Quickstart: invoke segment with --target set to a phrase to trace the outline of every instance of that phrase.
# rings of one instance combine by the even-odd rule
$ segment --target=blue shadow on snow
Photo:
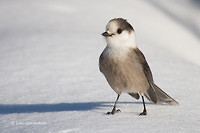
[[[38,113],[53,112],[70,111],[86,111],[100,108],[101,107],[112,107],[114,103],[112,102],[86,102],[84,103],[67,103],[49,104],[6,104],[0,104],[0,114],[5,114],[22,113]],[[142,102],[119,102],[119,104],[142,104]],[[146,103],[149,104],[151,103]]]

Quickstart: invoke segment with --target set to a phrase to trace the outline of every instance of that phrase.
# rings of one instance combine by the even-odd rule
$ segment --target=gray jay
[[[112,111],[106,114],[114,114],[120,111],[116,109],[116,105],[120,96],[123,92],[127,93],[133,97],[139,99],[141,94],[144,109],[140,115],[146,115],[147,113],[146,107],[145,105],[144,96],[150,101],[154,103],[165,103],[173,105],[178,105],[178,102],[176,101],[157,86],[154,82],[152,74],[149,66],[142,52],[138,48],[136,42],[135,32],[133,28],[125,19],[121,18],[114,18],[107,23],[106,30],[102,35],[105,37],[107,43],[106,47],[100,56],[99,61],[99,69],[104,75],[108,83],[114,91],[118,94]]]

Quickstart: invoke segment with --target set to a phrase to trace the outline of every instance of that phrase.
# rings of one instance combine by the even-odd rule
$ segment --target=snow
[[[34,132],[49,133],[91,133],[138,132],[142,133],[149,132],[172,132],[177,133],[200,132],[200,108],[199,103],[200,71],[199,67],[200,63],[200,52],[199,23],[200,3],[196,0],[172,0],[159,2],[154,0],[133,1],[129,0],[123,2],[118,0],[100,1],[84,0],[86,1],[42,0],[27,1],[23,0],[0,0],[0,98],[0,131],[3,133],[9,133],[13,132],[18,133]],[[111,110],[117,95],[109,86],[98,68],[98,60],[99,56],[107,44],[100,34],[105,30],[106,23],[113,17],[122,17],[127,19],[133,26],[136,32],[136,37],[138,46],[145,55],[153,73],[155,82],[166,92],[180,103],[180,106],[158,105],[152,104],[146,100],[148,115],[143,117],[139,116],[143,108],[141,99],[138,101],[125,94],[120,97],[118,107],[122,112],[115,115],[106,115],[106,112]]]

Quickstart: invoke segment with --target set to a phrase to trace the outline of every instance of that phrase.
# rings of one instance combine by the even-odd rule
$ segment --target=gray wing
[[[142,52],[137,48],[138,49],[134,49],[135,54],[136,53],[138,61],[141,65],[143,69],[143,71],[146,77],[148,82],[149,82],[149,88],[148,88],[146,93],[144,94],[147,98],[149,100],[155,103],[157,103],[157,99],[154,87],[151,85],[154,84],[152,73],[148,64]]]
[[[142,66],[143,67],[143,71],[145,74],[149,83],[149,88],[148,88],[146,93],[144,95],[146,96],[148,100],[153,101],[155,103],[160,103],[164,102],[172,105],[178,105],[179,103],[171,97],[161,89],[154,83],[152,74],[149,66],[143,54],[139,49],[135,49],[136,55],[137,53],[138,60]]]
[[[152,73],[148,64],[145,58],[145,57],[141,51],[137,48],[138,49],[134,49],[134,51],[137,55],[138,60],[142,66],[143,70],[143,72],[144,72],[146,76],[148,81],[150,82],[154,82],[153,79]]]

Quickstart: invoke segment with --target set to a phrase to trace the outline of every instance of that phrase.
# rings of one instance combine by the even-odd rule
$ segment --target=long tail
[[[179,103],[171,97],[157,86],[156,84],[152,83],[151,86],[144,95],[148,98],[147,99],[157,104],[162,103],[167,103],[171,105],[179,105]]]

